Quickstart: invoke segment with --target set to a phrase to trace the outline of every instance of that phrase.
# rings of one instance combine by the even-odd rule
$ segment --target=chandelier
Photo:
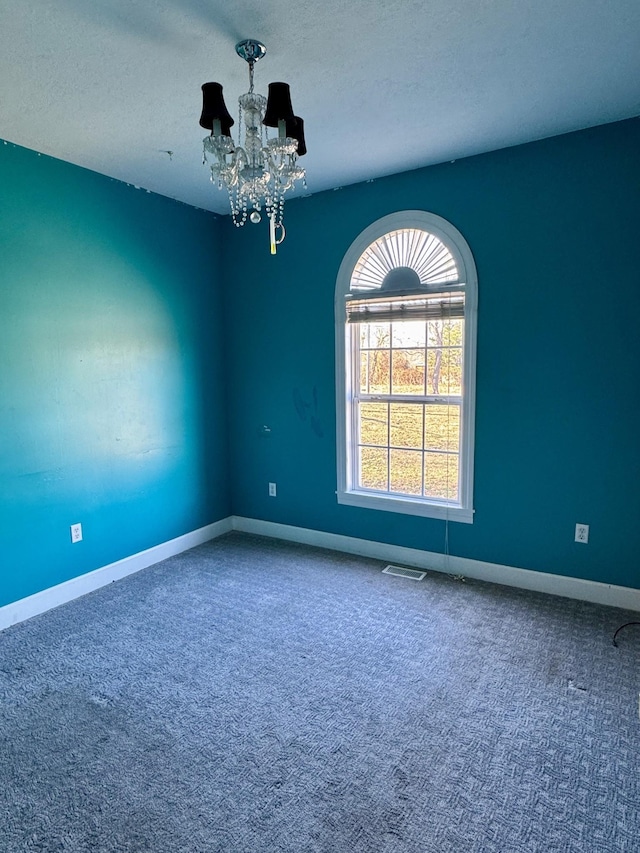
[[[235,123],[224,102],[221,83],[211,82],[202,85],[203,103],[200,125],[212,132],[204,140],[204,162],[210,165],[212,182],[228,192],[233,221],[237,228],[243,226],[248,219],[255,224],[261,221],[263,208],[269,222],[270,246],[272,255],[285,236],[283,217],[285,194],[301,181],[306,188],[305,171],[298,164],[298,158],[306,153],[303,119],[293,114],[288,83],[279,82],[269,83],[268,99],[254,91],[254,65],[266,54],[266,47],[258,41],[247,38],[236,45],[236,53],[249,64],[249,91],[239,97],[238,145],[231,136],[231,128]],[[269,138],[268,128],[277,128],[277,135]]]

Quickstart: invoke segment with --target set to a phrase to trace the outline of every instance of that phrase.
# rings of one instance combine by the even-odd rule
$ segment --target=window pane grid
[[[391,395],[387,401],[356,399],[357,415],[357,450],[356,459],[358,488],[367,491],[446,501],[457,501],[459,496],[460,402],[448,404],[441,402],[408,401],[398,402]]]
[[[462,396],[463,340],[464,326],[462,320],[399,321],[389,323],[359,324],[357,334],[360,365],[360,379],[357,385],[361,394],[378,395],[382,394],[407,395],[423,398],[430,396]]]
[[[363,446],[359,450],[359,465],[361,473],[358,488],[367,492],[403,495],[411,497],[421,497],[446,501],[457,501],[459,497],[459,455],[454,453],[442,454],[435,460],[436,454],[419,451],[398,450],[399,454],[411,455],[418,459],[418,464],[414,465],[414,482],[419,483],[419,488],[411,488],[411,471],[400,472],[402,480],[395,488],[393,483],[394,471],[392,466],[393,458],[393,449]]]
[[[457,456],[459,455],[457,451],[439,450],[428,448],[423,450],[419,448],[408,448],[402,445],[371,444],[371,443],[362,442],[357,446],[364,448],[380,448],[392,450],[409,450],[417,452],[426,452],[434,456],[439,454],[445,456]]]

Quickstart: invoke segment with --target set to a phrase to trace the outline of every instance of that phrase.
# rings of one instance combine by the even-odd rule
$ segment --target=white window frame
[[[336,358],[337,462],[337,499],[339,504],[467,523],[473,523],[473,497],[477,307],[477,271],[470,248],[463,236],[450,222],[435,214],[418,210],[405,210],[383,217],[370,225],[354,240],[344,257],[337,276],[335,296]],[[460,494],[457,502],[424,497],[413,497],[359,489],[352,479],[354,470],[352,440],[354,434],[353,413],[354,379],[351,367],[351,330],[346,320],[346,301],[349,296],[352,275],[359,258],[370,245],[387,233],[404,228],[415,228],[429,232],[440,239],[456,260],[461,281],[465,282],[465,308],[463,386],[460,452]],[[446,293],[451,287],[444,284],[424,286],[418,293]]]

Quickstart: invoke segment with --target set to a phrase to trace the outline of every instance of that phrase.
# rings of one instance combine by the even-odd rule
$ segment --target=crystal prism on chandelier
[[[254,92],[254,66],[266,53],[266,47],[256,40],[246,39],[236,44],[236,52],[249,64],[249,91],[239,97],[238,142],[237,146],[231,135],[231,127],[235,123],[224,102],[221,84],[214,82],[202,84],[203,106],[199,124],[212,132],[204,140],[204,162],[210,164],[211,180],[220,188],[228,191],[233,221],[237,227],[243,226],[248,218],[254,223],[260,222],[263,207],[269,222],[271,254],[275,254],[276,248],[285,238],[283,219],[285,194],[300,181],[306,187],[304,170],[298,164],[298,158],[306,153],[303,120],[293,113],[288,83],[278,82],[269,84],[268,98]],[[269,138],[267,128],[277,128],[277,136]]]

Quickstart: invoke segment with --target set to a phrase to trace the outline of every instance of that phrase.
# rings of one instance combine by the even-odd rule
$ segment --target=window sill
[[[339,504],[431,518],[441,519],[464,523],[473,523],[474,509],[449,505],[392,495],[380,495],[352,490],[353,491],[337,491],[337,499]]]

